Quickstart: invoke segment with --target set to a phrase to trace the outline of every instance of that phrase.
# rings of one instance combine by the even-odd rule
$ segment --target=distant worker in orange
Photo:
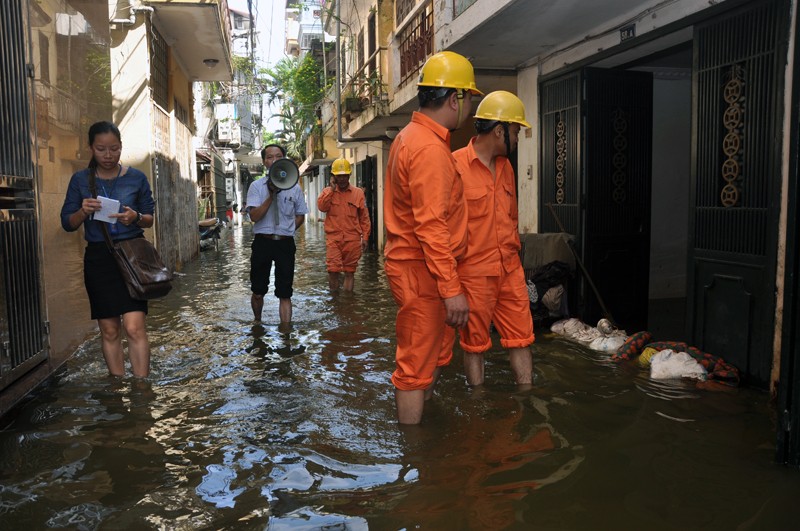
[[[468,214],[468,241],[466,255],[458,264],[458,274],[466,294],[470,310],[468,324],[460,332],[460,344],[464,351],[464,367],[468,384],[475,386],[484,383],[484,353],[493,345],[489,334],[490,322],[494,324],[501,337],[501,345],[509,351],[510,364],[517,384],[530,385],[532,380],[532,358],[529,346],[534,342],[533,324],[524,272],[519,255],[521,246],[518,231],[518,207],[514,172],[508,158],[517,145],[521,127],[532,127],[525,119],[524,105],[518,97],[507,91],[490,92],[480,103],[475,114],[476,135],[467,146],[453,153],[463,182]]]
[[[451,362],[454,331],[467,323],[469,308],[455,267],[466,251],[467,219],[462,186],[450,148],[450,132],[461,126],[469,116],[472,108],[471,96],[483,94],[476,88],[473,67],[467,59],[456,53],[446,51],[432,55],[423,66],[418,87],[419,110],[413,113],[410,123],[399,132],[390,149],[385,182],[384,217],[386,230],[385,269],[393,296],[399,307],[396,319],[396,368],[392,376],[394,386],[398,421],[402,424],[417,424],[421,422],[425,399],[429,399],[443,367]]]
[[[354,288],[354,275],[361,255],[366,250],[371,227],[369,215],[366,208],[365,197],[363,189],[350,185],[351,165],[345,158],[338,158],[331,164],[331,184],[318,195],[317,204],[319,210],[326,213],[324,224],[326,239],[326,264],[331,292],[337,292],[340,287],[345,291],[352,292]],[[342,284],[342,272],[345,279]]]

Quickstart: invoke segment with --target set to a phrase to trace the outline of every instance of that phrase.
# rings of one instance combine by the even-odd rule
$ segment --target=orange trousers
[[[341,272],[355,272],[361,255],[361,244],[360,240],[343,241],[326,240],[326,268],[328,272],[338,273]]]
[[[525,280],[522,266],[500,276],[480,277],[459,276],[465,291],[470,310],[467,326],[460,333],[460,345],[466,352],[481,353],[489,349],[492,343],[489,333],[489,324],[493,322],[501,338],[501,344],[505,349],[526,347],[534,342],[533,323],[530,308],[530,303]]]
[[[418,390],[425,389],[431,385],[436,368],[448,365],[452,358],[452,348],[455,337],[455,330],[444,323],[446,314],[444,304],[438,292],[436,281],[427,268],[424,261],[408,261],[386,260],[385,269],[393,296],[398,306],[396,321],[396,368],[392,376],[392,382],[398,390]]]

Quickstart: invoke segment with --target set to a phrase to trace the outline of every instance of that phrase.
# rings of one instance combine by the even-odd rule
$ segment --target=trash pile
[[[601,319],[598,323],[597,327],[592,327],[576,318],[571,318],[558,321],[551,326],[551,331],[584,345],[591,349],[603,352],[616,352],[628,337],[625,331],[617,329],[608,319]]]
[[[593,350],[612,353],[611,358],[615,362],[636,361],[640,367],[649,369],[651,379],[660,379],[691,378],[702,381],[713,380],[731,386],[738,386],[740,382],[739,370],[719,357],[702,351],[683,342],[671,341],[654,341],[651,332],[641,331],[629,336],[622,330],[617,329],[608,319],[601,319],[595,328],[575,318],[568,318],[556,322],[550,327],[551,331],[564,337],[582,344]]]

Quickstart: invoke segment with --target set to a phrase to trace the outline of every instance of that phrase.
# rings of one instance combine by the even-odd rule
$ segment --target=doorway
[[[540,212],[546,212],[548,203],[562,195],[564,217],[574,221],[584,260],[611,313],[623,316],[616,320],[629,334],[647,328],[657,340],[682,340],[737,367],[746,383],[763,388],[769,387],[774,331],[776,258],[781,175],[781,107],[788,24],[788,3],[783,0],[764,0],[735,7],[618,54],[541,83],[542,137]],[[650,215],[642,220],[650,251],[635,267],[631,263],[635,222],[616,226],[608,234],[628,230],[627,260],[608,261],[621,271],[604,266],[602,261],[626,245],[598,241],[597,225],[615,219],[617,206],[595,191],[610,186],[616,175],[606,169],[618,146],[595,152],[592,147],[604,143],[602,127],[593,130],[592,119],[599,101],[592,89],[593,72],[613,72],[622,83],[618,90],[627,90],[636,82],[633,74],[651,73],[652,83],[633,92],[651,91],[652,119],[649,175],[634,180],[651,185],[652,196],[639,195],[629,206],[635,210],[646,204]],[[591,293],[585,289],[578,293],[584,303],[577,316],[593,325],[599,316]],[[578,147],[558,152],[560,133]],[[626,311],[645,300],[646,310],[634,313]],[[630,153],[641,161],[645,158],[641,146]],[[540,213],[540,230],[549,231],[544,215]],[[638,279],[646,260],[646,284]],[[581,192],[573,197],[563,192],[568,188]],[[558,120],[568,122],[548,130]],[[554,93],[562,84],[570,89]],[[633,172],[622,176],[630,181]]]
[[[688,249],[689,241],[689,209],[691,178],[692,42],[688,41],[629,64],[625,68],[629,70],[652,73],[652,164],[651,179],[649,267],[647,329],[656,339],[689,341],[686,322]]]

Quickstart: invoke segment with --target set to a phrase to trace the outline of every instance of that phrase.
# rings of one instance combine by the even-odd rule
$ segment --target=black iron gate
[[[377,156],[368,156],[363,161],[356,164],[356,185],[364,190],[366,207],[369,214],[372,229],[368,241],[368,249],[373,251],[377,249],[377,233],[376,229],[377,209]]]
[[[691,219],[690,229],[687,321],[694,344],[706,351],[721,356],[738,367],[752,386],[768,387],[773,356],[776,258],[780,203],[783,76],[789,15],[788,3],[783,0],[751,2],[745,7],[696,26],[694,44],[694,116],[693,135],[694,157],[690,205]]]
[[[543,83],[541,87],[541,165],[540,186],[539,231],[543,233],[559,232],[559,226],[547,205],[550,204],[567,232],[574,235],[578,234],[580,224],[581,192],[580,165],[581,149],[581,106],[582,94],[580,73],[576,72],[554,80]]]
[[[3,274],[0,289],[0,389],[4,388],[47,357],[47,333],[42,301],[39,233],[35,203],[35,184],[31,145],[31,122],[28,78],[25,57],[24,1],[10,0],[5,3],[0,23],[0,80],[0,175],[0,270]]]
[[[583,178],[585,220],[582,232],[584,261],[607,308],[619,326],[628,330],[644,330],[647,326],[649,282],[652,140],[652,74],[643,72],[585,69],[585,152]],[[603,314],[597,297],[588,297],[583,317],[589,323],[595,323]]]
[[[649,218],[652,122],[652,79],[647,73],[585,69],[545,82],[541,86],[542,140],[539,218],[540,232],[556,232],[560,230],[556,217],[567,232],[576,236],[576,247],[610,312],[621,325],[633,329],[642,329],[646,325],[649,265]],[[602,316],[599,301],[587,278],[583,277],[569,303],[578,309],[578,315],[588,323]]]

